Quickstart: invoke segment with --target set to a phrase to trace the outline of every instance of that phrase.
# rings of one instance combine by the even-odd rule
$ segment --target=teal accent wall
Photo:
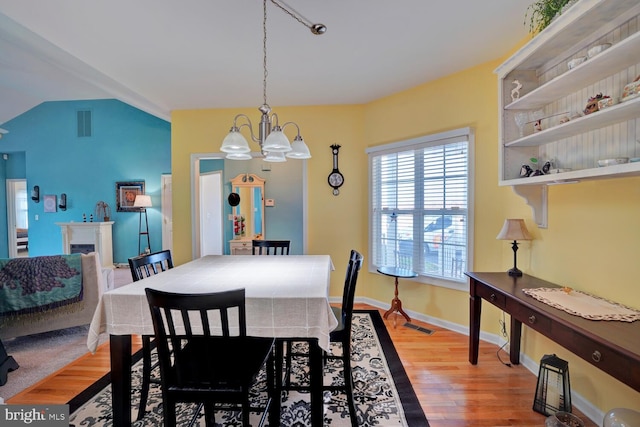
[[[0,204],[4,205],[0,215],[0,257],[7,257],[6,178],[26,178],[28,193],[37,184],[40,188],[41,201],[37,203],[29,200],[29,256],[61,254],[62,250],[62,237],[60,228],[55,222],[81,222],[85,213],[88,222],[98,200],[106,201],[112,209],[114,262],[127,263],[128,258],[137,255],[139,212],[116,212],[116,181],[145,181],[146,191],[152,198],[153,207],[148,209],[151,251],[162,250],[161,191],[161,174],[171,174],[171,124],[117,100],[105,100],[45,102],[2,125],[10,133],[3,135],[0,153],[8,153],[10,162],[0,160]],[[67,193],[67,210],[45,214],[42,199],[43,195],[55,195],[59,198],[61,193]],[[77,112],[81,110],[91,111],[92,125],[90,137],[78,137]]]

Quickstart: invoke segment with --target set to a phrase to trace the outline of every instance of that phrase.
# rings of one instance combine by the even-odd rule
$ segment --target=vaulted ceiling
[[[44,101],[116,98],[169,121],[171,110],[230,107],[258,107],[263,102],[263,6],[261,0],[46,0],[0,0],[0,125]],[[268,101],[271,106],[346,104],[365,103],[505,55],[528,34],[524,16],[532,0],[287,0],[287,4],[309,21],[326,25],[328,32],[318,37],[269,1],[267,5]]]

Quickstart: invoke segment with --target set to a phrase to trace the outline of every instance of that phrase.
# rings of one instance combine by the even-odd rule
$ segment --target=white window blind
[[[369,149],[370,191],[370,258],[374,267],[395,266],[410,269],[424,276],[458,282],[466,282],[463,275],[469,259],[469,222],[470,188],[469,183],[472,133],[469,128],[459,130]]]

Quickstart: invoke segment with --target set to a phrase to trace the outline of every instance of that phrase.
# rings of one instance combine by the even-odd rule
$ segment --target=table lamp
[[[522,276],[522,272],[517,267],[517,257],[516,255],[518,248],[517,240],[533,240],[527,229],[523,219],[506,219],[501,230],[496,239],[503,240],[513,240],[512,247],[514,254],[514,267],[508,271],[509,276],[515,276],[517,277]]]

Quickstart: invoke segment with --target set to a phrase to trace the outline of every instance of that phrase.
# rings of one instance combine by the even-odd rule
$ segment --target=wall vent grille
[[[92,115],[90,110],[78,110],[77,113],[77,133],[78,137],[92,137]]]

